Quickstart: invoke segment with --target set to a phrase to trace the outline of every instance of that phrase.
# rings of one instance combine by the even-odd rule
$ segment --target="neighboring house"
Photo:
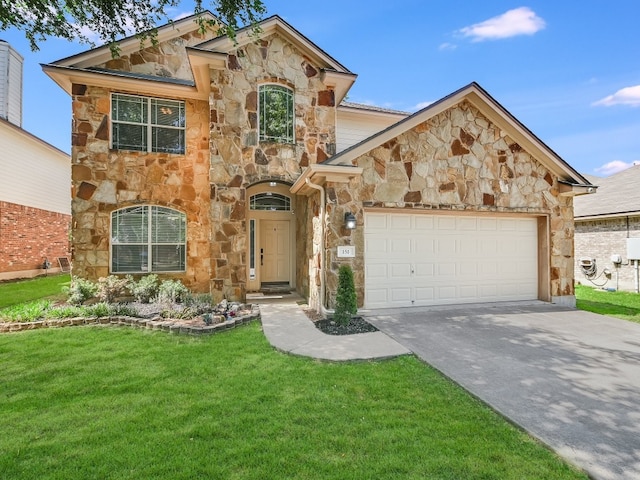
[[[121,57],[113,60],[108,47],[98,48],[43,66],[44,71],[73,97],[72,149],[74,274],[82,277],[155,272],[163,277],[178,278],[194,290],[211,292],[215,298],[241,299],[271,283],[290,285],[319,309],[333,306],[339,265],[348,264],[354,268],[359,304],[367,308],[534,299],[573,305],[573,195],[587,192],[590,183],[554,153],[474,82],[412,115],[342,102],[357,76],[276,15],[262,21],[259,41],[240,30],[236,44],[228,38],[199,33],[192,17],[158,29],[159,45],[139,51],[139,40],[134,37],[120,41]]]
[[[590,181],[599,187],[597,195],[590,195],[576,199],[574,206],[575,230],[575,280],[585,285],[639,292],[638,276],[640,256],[640,166],[637,165],[606,178],[589,177]]]
[[[7,43],[0,40],[0,267],[0,280],[31,277],[42,274],[61,271],[58,258],[69,258],[69,233],[71,218],[70,178],[71,166],[70,156],[22,129],[22,57]],[[44,269],[45,260],[50,263],[50,269]]]

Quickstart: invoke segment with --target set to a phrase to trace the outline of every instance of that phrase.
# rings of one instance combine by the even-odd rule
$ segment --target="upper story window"
[[[185,102],[120,94],[113,94],[111,99],[112,141],[112,148],[120,150],[131,150],[147,152],[158,152],[180,154],[185,154]]]
[[[164,207],[143,205],[125,208],[111,212],[111,273],[171,272],[186,271],[186,215],[179,211]]]
[[[267,84],[259,87],[259,133],[260,141],[264,142],[287,143],[294,143],[294,94],[292,90],[284,86]]]

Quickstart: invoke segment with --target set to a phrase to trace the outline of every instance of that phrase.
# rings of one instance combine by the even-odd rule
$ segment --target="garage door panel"
[[[365,304],[369,309],[390,306],[435,305],[481,301],[522,300],[537,298],[538,280],[538,250],[537,220],[532,218],[449,215],[374,213],[365,215]]]

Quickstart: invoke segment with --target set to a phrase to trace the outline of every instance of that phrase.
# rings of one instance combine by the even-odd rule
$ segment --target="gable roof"
[[[336,102],[340,103],[355,81],[357,76],[296,29],[289,24],[278,15],[274,15],[256,24],[260,30],[260,36],[265,36],[277,34],[295,46],[322,70],[321,77],[324,84],[335,90]],[[188,48],[189,57],[192,64],[198,64],[197,56],[204,52],[227,53],[256,41],[252,26],[247,26],[237,31],[235,41],[224,35],[205,41],[193,48]],[[199,75],[194,72],[197,84]]]
[[[576,220],[583,220],[596,218],[625,216],[630,215],[640,215],[640,172],[640,165],[639,164],[608,177],[598,179],[599,186],[597,195],[589,195],[574,199],[574,216]]]
[[[477,83],[473,82],[406,118],[332,157],[323,163],[337,165],[349,165],[358,157],[370,151],[465,100],[469,102],[475,107],[486,117],[504,131],[527,151],[540,161],[566,185],[564,193],[571,189],[572,194],[590,193],[595,190],[594,186],[521,123],[481,87]],[[582,191],[581,187],[587,187],[591,189]]]
[[[210,85],[208,67],[225,68],[228,53],[256,40],[251,25],[237,30],[235,42],[224,34],[191,47],[187,46],[186,51],[191,66],[194,82],[95,67],[105,63],[113,58],[108,44],[47,64],[42,64],[43,71],[70,95],[73,83],[94,83],[113,88],[123,87],[140,88],[140,82],[145,82],[145,87],[150,94],[168,95],[175,94],[188,98],[208,99]],[[340,102],[358,77],[276,14],[258,23],[261,35],[279,34],[297,47],[321,69],[321,77],[324,84],[334,89],[336,94],[336,102]],[[159,43],[196,31],[199,27],[196,14],[157,28],[157,39]],[[140,39],[133,35],[117,42],[123,56],[140,51]],[[206,11],[201,15],[207,19],[216,19],[212,12]]]

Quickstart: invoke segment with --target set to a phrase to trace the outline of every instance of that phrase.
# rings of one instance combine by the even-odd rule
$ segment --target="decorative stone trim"
[[[51,319],[25,323],[11,322],[0,323],[0,333],[11,333],[46,328],[56,328],[69,326],[92,325],[104,325],[129,326],[153,330],[160,330],[170,333],[194,335],[208,335],[217,333],[260,319],[260,313],[258,305],[251,305],[251,313],[236,317],[214,325],[202,326],[186,325],[179,320],[165,319],[159,320],[125,316],[116,316],[92,318],[80,317],[61,319]]]

